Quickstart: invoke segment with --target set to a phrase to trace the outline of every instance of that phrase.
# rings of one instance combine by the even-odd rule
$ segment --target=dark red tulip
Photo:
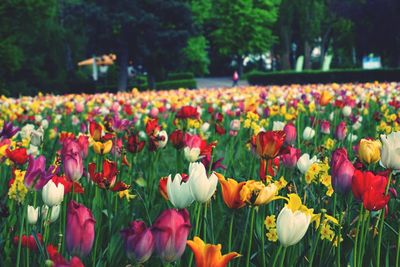
[[[262,132],[258,133],[254,140],[255,144],[256,152],[261,158],[268,160],[268,159],[272,159],[278,156],[281,148],[284,142],[286,137],[286,133],[283,131],[269,131],[265,132]]]
[[[187,119],[191,118],[193,119],[197,119],[199,118],[199,114],[196,108],[191,106],[183,106],[178,112],[177,111],[176,118],[181,119]]]
[[[169,139],[172,144],[174,147],[174,148],[178,149],[178,150],[183,148],[185,144],[185,136],[184,132],[178,129],[177,129],[170,134]]]
[[[138,135],[136,134],[130,134],[127,138],[127,142],[126,146],[127,150],[131,153],[137,153],[143,150],[145,143],[144,141],[140,141]]]

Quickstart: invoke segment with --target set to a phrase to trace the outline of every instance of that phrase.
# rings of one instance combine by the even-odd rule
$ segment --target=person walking
[[[232,79],[233,80],[233,84],[232,86],[234,87],[238,85],[239,77],[239,76],[237,71],[234,71]]]

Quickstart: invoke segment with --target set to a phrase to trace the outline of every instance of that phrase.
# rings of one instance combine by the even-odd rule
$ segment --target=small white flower
[[[303,133],[303,139],[309,141],[307,140],[311,140],[315,135],[315,130],[310,127],[307,126],[304,130]]]
[[[351,115],[352,109],[350,106],[344,106],[342,110],[342,112],[343,116],[347,117]]]
[[[40,207],[35,208],[32,206],[28,205],[27,210],[27,217],[28,223],[32,225],[36,224],[37,220],[38,220],[39,208]]]
[[[273,129],[271,130],[276,131],[282,131],[284,128],[286,124],[284,122],[280,121],[274,121],[273,124]]]
[[[49,180],[42,190],[42,197],[43,201],[47,206],[51,207],[59,205],[63,200],[64,194],[64,185],[60,183],[57,185],[51,180]]]

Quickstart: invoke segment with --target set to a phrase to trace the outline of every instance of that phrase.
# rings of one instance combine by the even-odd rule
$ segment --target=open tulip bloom
[[[239,267],[264,266],[400,266],[400,204],[397,194],[400,183],[400,82],[359,83],[253,86],[241,86],[233,88],[155,90],[77,94],[43,94],[14,98],[0,96],[0,266],[52,266],[56,267],[109,266]]]

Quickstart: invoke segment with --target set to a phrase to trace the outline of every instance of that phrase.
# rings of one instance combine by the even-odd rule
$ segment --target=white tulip
[[[42,127],[39,127],[38,130],[33,130],[31,133],[31,144],[38,147],[43,143],[43,139],[44,131]]]
[[[189,168],[189,180],[188,182],[190,186],[191,191],[195,200],[201,203],[207,202],[215,192],[218,181],[217,177],[214,173],[209,177],[207,177],[206,169],[202,163],[190,163]]]
[[[184,154],[186,159],[190,162],[194,162],[198,160],[200,156],[200,148],[195,148],[185,147],[184,150]]]
[[[49,124],[48,120],[45,119],[41,121],[41,126],[43,129],[47,129]]]
[[[158,148],[164,148],[166,145],[168,141],[168,135],[166,131],[164,130],[163,130],[158,133],[158,136],[160,140],[158,143]]]
[[[43,201],[47,206],[51,207],[59,205],[63,200],[64,194],[64,185],[60,183],[57,185],[51,180],[49,180],[42,190],[42,197]]]
[[[182,178],[180,174],[176,174],[173,181],[172,182],[171,175],[168,176],[167,185],[167,191],[168,197],[170,201],[175,207],[179,209],[184,208],[190,205],[194,200],[193,196],[191,192],[189,183],[187,182],[182,182]]]
[[[201,132],[205,133],[206,132],[209,130],[210,126],[211,125],[207,122],[205,122],[205,124],[204,122],[200,128]]]
[[[307,140],[311,140],[315,135],[315,130],[310,127],[307,126],[304,130],[303,133],[303,139],[309,141]]]
[[[398,132],[392,132],[391,134],[387,135],[381,135],[382,146],[381,155],[381,165],[388,169],[399,170],[400,170],[400,131],[396,131]]]
[[[32,225],[36,224],[36,223],[38,219],[39,207],[35,208],[32,206],[28,205],[27,210],[27,217],[28,223]]]
[[[358,136],[353,134],[349,134],[347,137],[347,140],[351,142],[355,142],[358,138]]]
[[[297,167],[300,171],[301,173],[305,174],[314,162],[318,161],[317,160],[316,156],[315,156],[310,159],[310,155],[308,153],[304,153],[298,160],[297,163]]]
[[[334,112],[331,112],[329,116],[329,120],[332,121],[334,120],[334,116],[335,116]]]
[[[29,139],[31,135],[31,133],[34,129],[35,128],[34,125],[30,124],[28,124],[23,127],[22,127],[20,131],[20,135],[22,139]]]
[[[344,106],[342,110],[342,114],[346,117],[350,116],[352,111],[352,108],[349,106]]]
[[[276,131],[282,131],[284,129],[285,125],[285,123],[280,121],[274,121],[273,124],[273,129],[271,130]]]
[[[289,208],[285,206],[278,215],[276,224],[277,226],[277,232],[278,238],[281,244],[286,247],[294,245],[300,241],[304,236],[307,231],[310,224],[311,219],[310,215],[298,210],[294,212]]]
[[[60,212],[60,205],[56,205],[58,206],[54,206],[51,208],[51,212],[49,220],[50,223],[54,222],[58,219]],[[48,212],[49,208],[47,205],[43,205],[41,209],[42,218],[46,219],[47,217]]]

